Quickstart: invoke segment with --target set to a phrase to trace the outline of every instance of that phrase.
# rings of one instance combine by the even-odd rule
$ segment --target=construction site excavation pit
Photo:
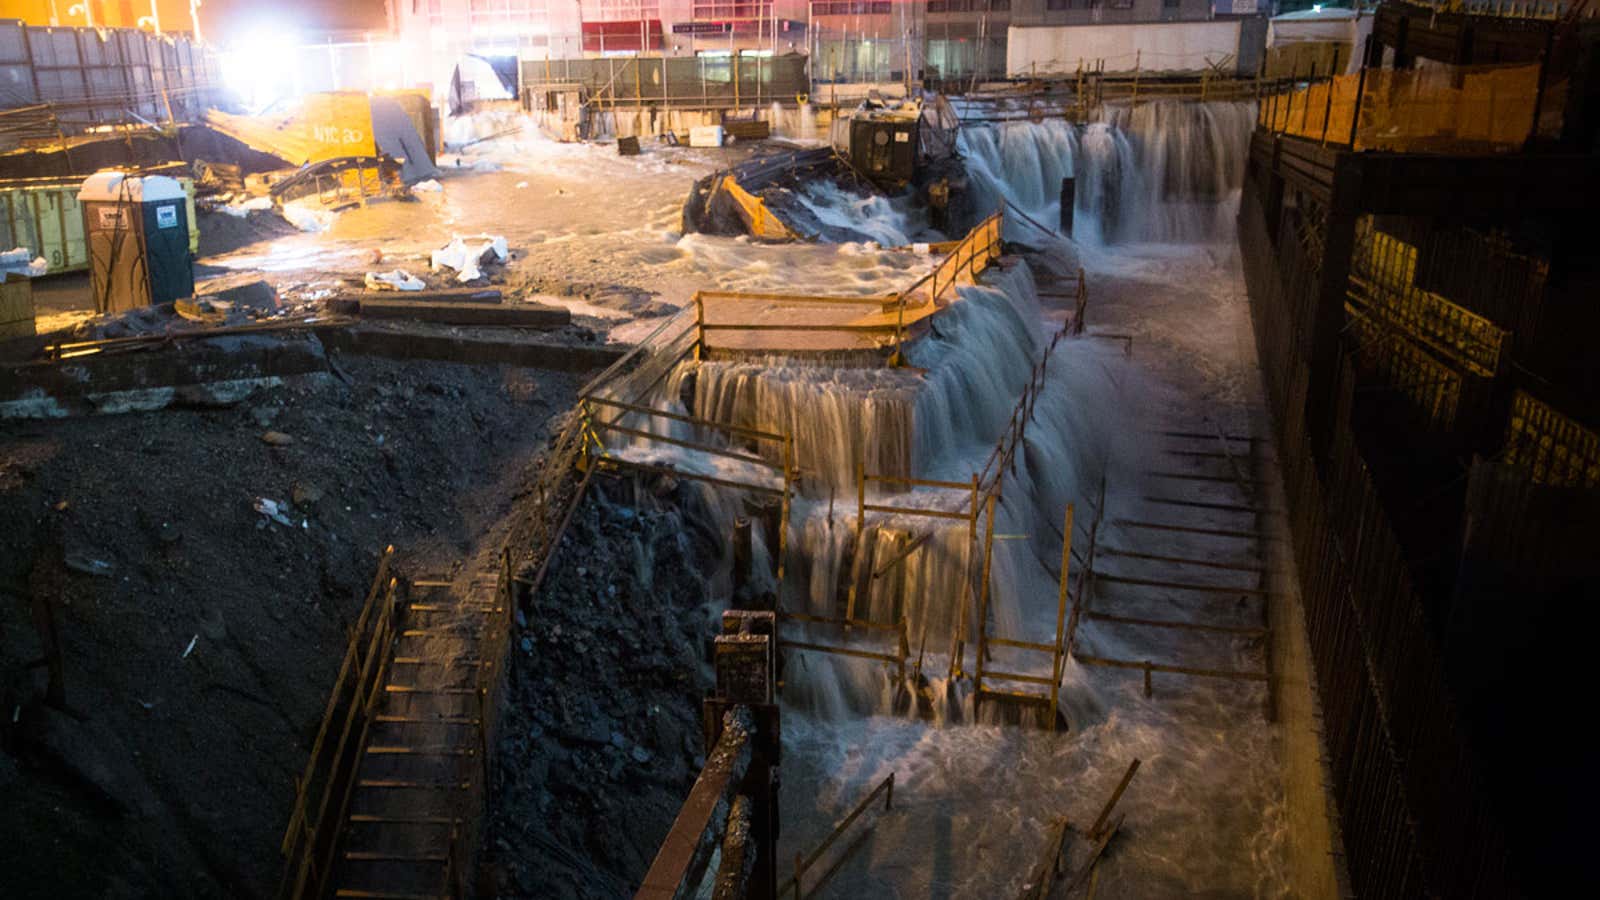
[[[130,441],[163,467],[151,484],[180,523],[73,496],[75,477],[56,457],[0,470],[0,489],[27,500],[11,520],[34,536],[10,561],[68,579],[67,648],[111,646],[119,623],[77,594],[148,592],[183,631],[108,657],[108,716],[167,808],[133,831],[102,820],[102,799],[84,800],[82,847],[131,866],[131,881],[192,895],[401,895],[611,898],[639,892],[717,754],[718,642],[741,613],[771,614],[779,733],[777,876],[800,896],[997,898],[1027,892],[1045,847],[1077,833],[1063,868],[1096,874],[1095,897],[1293,896],[1303,855],[1327,865],[1326,846],[1296,847],[1286,744],[1271,673],[1296,626],[1269,617],[1269,590],[1284,590],[1274,469],[1232,228],[1252,114],[1247,103],[1106,104],[1093,121],[968,124],[954,138],[953,205],[937,230],[919,190],[867,189],[848,176],[794,186],[805,224],[783,241],[682,227],[684,191],[766,151],[647,145],[639,158],[517,134],[475,142],[419,204],[351,209],[329,228],[246,245],[212,260],[225,274],[267,272],[280,291],[307,291],[360,274],[370,258],[421,258],[437,229],[504,232],[512,252],[493,284],[510,299],[564,308],[572,324],[528,347],[491,330],[316,323],[332,351],[312,379],[211,410],[179,403],[130,418],[24,425],[0,447]],[[245,564],[182,567],[195,590],[228,593],[221,623],[158,583],[177,557],[232,535],[227,514],[283,492],[241,514],[275,570],[270,590],[321,602],[265,610]],[[182,701],[223,732],[242,731],[244,703],[273,708],[280,723],[237,740],[238,783],[221,794],[175,775],[205,742],[189,725],[185,754],[156,748],[157,728]],[[132,586],[83,570],[118,523],[167,563],[108,557]],[[186,694],[144,697],[133,655],[209,673]],[[344,357],[422,347],[454,358],[500,347],[508,362],[476,365]],[[1086,881],[1064,878],[1029,896],[1082,897]],[[46,519],[62,522],[64,559],[49,553]],[[231,863],[226,842],[252,847],[250,865]],[[76,790],[55,783],[29,811]]]
[[[815,864],[803,883],[823,896],[1005,896],[1021,890],[1057,817],[1085,826],[1125,772],[1139,774],[1117,794],[1128,823],[1120,848],[1100,858],[1102,896],[1283,896],[1291,890],[1285,795],[1266,674],[1270,640],[1264,600],[1271,523],[1233,513],[1266,505],[1256,486],[1271,481],[1269,453],[1240,436],[1253,428],[1254,356],[1237,342],[1245,318],[1235,252],[1208,228],[1231,217],[1249,108],[1225,104],[1152,127],[1209,128],[1214,153],[1149,177],[1144,148],[1120,133],[1122,191],[1091,206],[1142,242],[1109,239],[1108,228],[1073,243],[1038,221],[1059,214],[1019,172],[1074,165],[1081,139],[1035,123],[1003,126],[1005,141],[1035,155],[994,155],[985,184],[1000,211],[949,247],[930,275],[887,294],[862,297],[702,291],[581,396],[585,466],[603,478],[629,478],[640,522],[667,496],[695,498],[679,508],[699,549],[683,556],[707,591],[694,617],[707,641],[727,608],[776,609],[783,732],[781,860],[811,852],[872,788],[894,774],[894,810],[869,813],[872,829]],[[635,885],[648,861],[608,845],[609,875]],[[1199,564],[1180,576],[1150,566],[1174,560]],[[1139,205],[1166,197],[1159,214],[1140,219]],[[560,857],[546,844],[534,858]]]

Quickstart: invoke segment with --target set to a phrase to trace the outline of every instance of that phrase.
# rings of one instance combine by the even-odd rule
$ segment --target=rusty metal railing
[[[1001,255],[1002,214],[999,210],[969,231],[933,270],[908,287],[889,296],[865,296],[861,297],[718,291],[700,291],[695,294],[697,340],[694,357],[701,360],[713,346],[707,339],[707,333],[829,333],[888,337],[892,345],[890,365],[903,365],[908,311],[939,307],[952,296],[958,284],[974,284],[979,274]],[[763,302],[807,306],[872,306],[884,320],[800,324],[744,321],[707,321],[707,301]]]
[[[833,845],[850,827],[881,795],[884,799],[884,812],[891,811],[896,774],[892,772],[856,804],[846,816],[834,825],[829,834],[810,854],[796,854],[794,871],[784,891],[780,891],[780,897],[785,894],[797,900],[807,896],[803,883],[805,874],[818,863]],[[842,857],[822,875],[817,884],[813,885],[814,890],[829,879],[837,869]]]
[[[325,893],[334,863],[334,856],[376,700],[381,696],[389,656],[388,647],[395,634],[396,579],[387,577],[395,548],[387,547],[354,628],[303,775],[296,779],[296,800],[279,850],[285,859],[277,895],[287,898],[320,897]],[[337,725],[339,735],[331,747],[327,742]]]

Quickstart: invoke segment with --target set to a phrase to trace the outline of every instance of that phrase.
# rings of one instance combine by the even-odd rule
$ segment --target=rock
[[[627,741],[625,737],[621,732],[613,731],[610,736],[610,741],[611,745],[619,749],[625,748]]]
[[[305,509],[315,504],[324,497],[324,491],[313,483],[297,481],[291,485],[291,500],[295,506]]]
[[[65,565],[71,571],[94,576],[110,576],[115,570],[114,564],[109,561],[80,552],[68,553],[65,557]]]
[[[632,749],[630,755],[636,763],[643,764],[648,763],[652,757],[651,752],[641,745],[635,745]]]
[[[147,782],[130,761],[133,757],[114,729],[92,718],[82,722],[48,707],[39,707],[29,722],[25,740],[71,775],[127,813],[148,818],[156,815],[160,809],[159,801]]]
[[[567,729],[565,736],[576,742],[595,745],[606,745],[610,740],[611,730],[609,721],[603,721],[594,720],[585,725]]]
[[[226,637],[227,631],[221,610],[213,608],[202,618],[200,626],[203,634],[208,638],[215,641],[221,641]]]
[[[259,406],[251,409],[251,415],[258,427],[266,428],[272,424],[280,413],[282,408],[275,406]]]
[[[533,644],[530,638],[526,637],[522,637],[519,643],[520,647],[524,653],[531,653],[533,648]]]
[[[293,437],[282,432],[270,430],[261,434],[260,438],[265,443],[272,446],[287,446],[292,445],[295,441]]]

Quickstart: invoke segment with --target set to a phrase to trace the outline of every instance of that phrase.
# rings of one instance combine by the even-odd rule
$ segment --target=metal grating
[[[1583,426],[1527,392],[1519,390],[1514,396],[1508,428],[1505,455],[1506,462],[1529,469],[1534,483],[1564,487],[1600,487],[1600,434]]]

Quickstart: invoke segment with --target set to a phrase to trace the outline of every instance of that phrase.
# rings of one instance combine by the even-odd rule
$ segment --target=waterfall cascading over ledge
[[[1099,121],[1078,127],[1060,120],[962,128],[959,146],[974,182],[980,209],[1006,199],[1030,216],[1051,225],[1059,221],[1061,181],[1068,176],[1076,179],[1074,236],[1101,244],[1137,242],[1208,242],[1231,232],[1255,113],[1254,103],[1228,101],[1198,102],[1163,100],[1137,104],[1107,103]]]
[[[929,319],[928,332],[907,344],[908,368],[877,368],[838,364],[826,357],[784,356],[681,362],[652,402],[719,423],[793,435],[803,495],[810,497],[855,496],[857,469],[872,475],[938,477],[951,473],[943,457],[990,448],[1022,388],[1042,341],[1039,308],[1030,273],[1022,265],[994,279],[997,286],[961,287],[961,298]],[[781,447],[755,448],[773,462],[781,462]],[[976,469],[957,474],[964,479]]]
[[[856,464],[864,459],[872,475],[898,474],[964,483],[985,466],[1046,344],[1046,326],[1030,270],[1026,264],[992,269],[983,284],[961,287],[959,300],[936,316],[928,332],[906,347],[911,369],[874,369],[806,357],[682,362],[653,392],[647,404],[727,424],[793,434],[802,487],[789,515],[784,608],[832,619],[845,617],[903,627],[912,658],[922,658],[934,692],[946,692],[942,677],[965,604],[972,638],[985,522],[978,517],[976,542],[965,517],[973,510],[971,491],[870,484],[866,503],[958,512],[959,519],[873,512],[857,522]],[[1109,456],[1103,410],[1081,398],[1115,396],[1107,371],[1108,351],[1088,341],[1066,340],[1054,351],[1042,397],[996,508],[995,533],[1011,537],[993,542],[990,614],[996,633],[1047,644],[1053,638],[1061,511],[1088,494]],[[824,712],[891,710],[893,679],[881,663],[812,652],[797,654],[787,681],[786,701]],[[879,640],[886,651],[901,635],[861,628],[842,639],[836,627],[794,622],[785,626],[791,639],[833,645]],[[1038,673],[1049,656],[1010,660],[1007,648],[995,648],[1004,669]],[[726,532],[741,506],[736,503],[722,506],[730,519],[711,526]],[[775,449],[730,443],[769,456]]]

